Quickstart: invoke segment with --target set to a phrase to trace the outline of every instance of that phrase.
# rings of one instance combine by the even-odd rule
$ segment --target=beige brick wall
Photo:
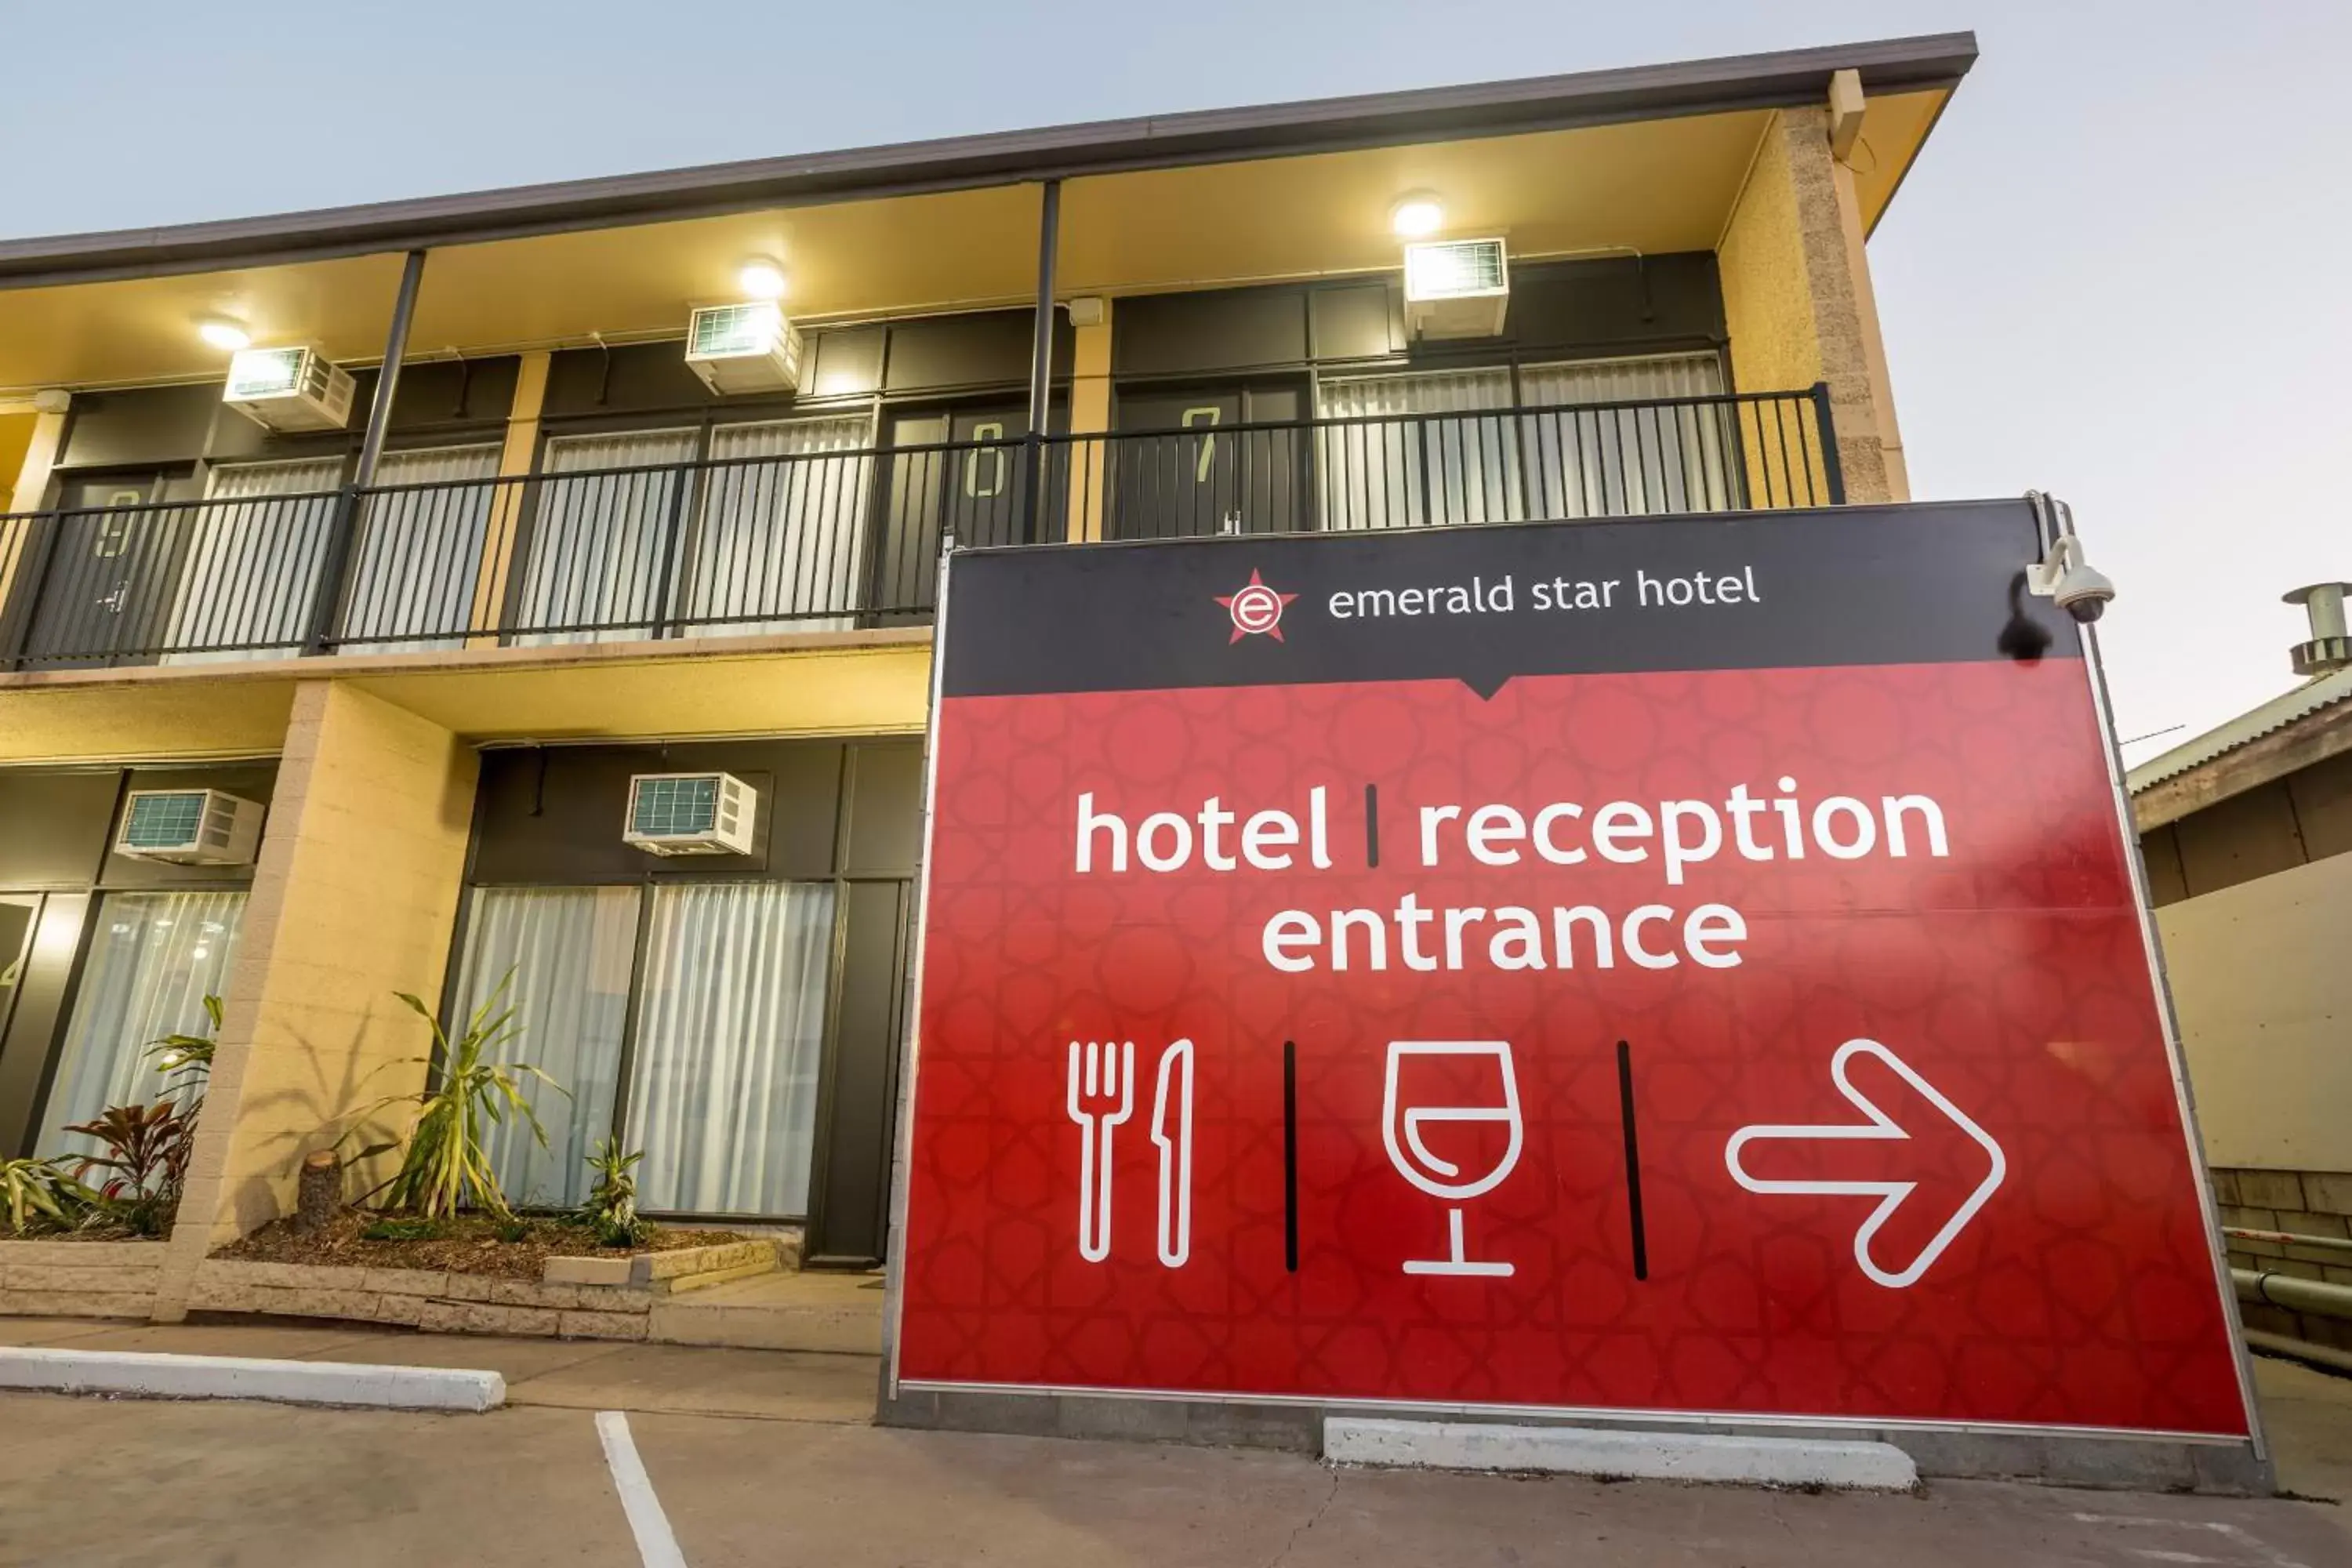
[[[1776,112],[1717,249],[1735,376],[1740,391],[1789,391],[1827,382],[1847,500],[1863,503],[1909,499],[1851,176],[1831,155],[1826,110],[1808,108]]]
[[[2352,1237],[2352,1171],[2257,1169],[2217,1167],[2211,1173],[2221,1226],[2345,1242]],[[2352,1287],[2352,1250],[2225,1237],[2231,1266]],[[2294,1312],[2266,1302],[2240,1302],[2245,1326],[2352,1352],[2352,1321]]]
[[[397,989],[436,999],[442,984],[467,849],[477,768],[475,753],[444,728],[340,681],[317,679],[298,688],[238,954],[225,994],[226,1017],[159,1310],[185,1302],[197,1261],[214,1246],[256,1228],[290,1208],[296,1166],[304,1153],[332,1142],[354,1108],[422,1087],[428,1032],[393,995]]]

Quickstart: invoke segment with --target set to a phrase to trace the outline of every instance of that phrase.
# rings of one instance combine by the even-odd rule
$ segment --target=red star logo
[[[1227,609],[1234,628],[1228,645],[1239,641],[1245,636],[1265,634],[1279,643],[1285,639],[1279,625],[1284,608],[1299,595],[1279,593],[1264,584],[1259,573],[1254,568],[1248,584],[1231,595],[1216,595],[1215,603]]]

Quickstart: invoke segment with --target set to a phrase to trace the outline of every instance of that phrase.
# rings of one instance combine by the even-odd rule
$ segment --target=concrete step
[[[660,1300],[652,1308],[646,1338],[667,1343],[876,1355],[880,1352],[884,1291],[881,1273],[766,1273]]]

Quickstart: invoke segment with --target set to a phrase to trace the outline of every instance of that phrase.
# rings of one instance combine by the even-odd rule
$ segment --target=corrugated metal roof
[[[2200,766],[2337,703],[2352,699],[2352,668],[2308,682],[2225,723],[2130,769],[2126,775],[2127,788],[2135,795]]]

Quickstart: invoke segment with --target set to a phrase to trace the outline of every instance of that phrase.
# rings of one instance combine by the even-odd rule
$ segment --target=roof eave
[[[287,263],[757,209],[998,185],[1052,178],[1496,135],[1819,101],[1833,71],[1855,68],[1867,92],[1955,87],[1977,58],[1974,34],[1965,32],[1480,84],[1078,124],[163,227],[0,241],[0,288],[24,288]]]

